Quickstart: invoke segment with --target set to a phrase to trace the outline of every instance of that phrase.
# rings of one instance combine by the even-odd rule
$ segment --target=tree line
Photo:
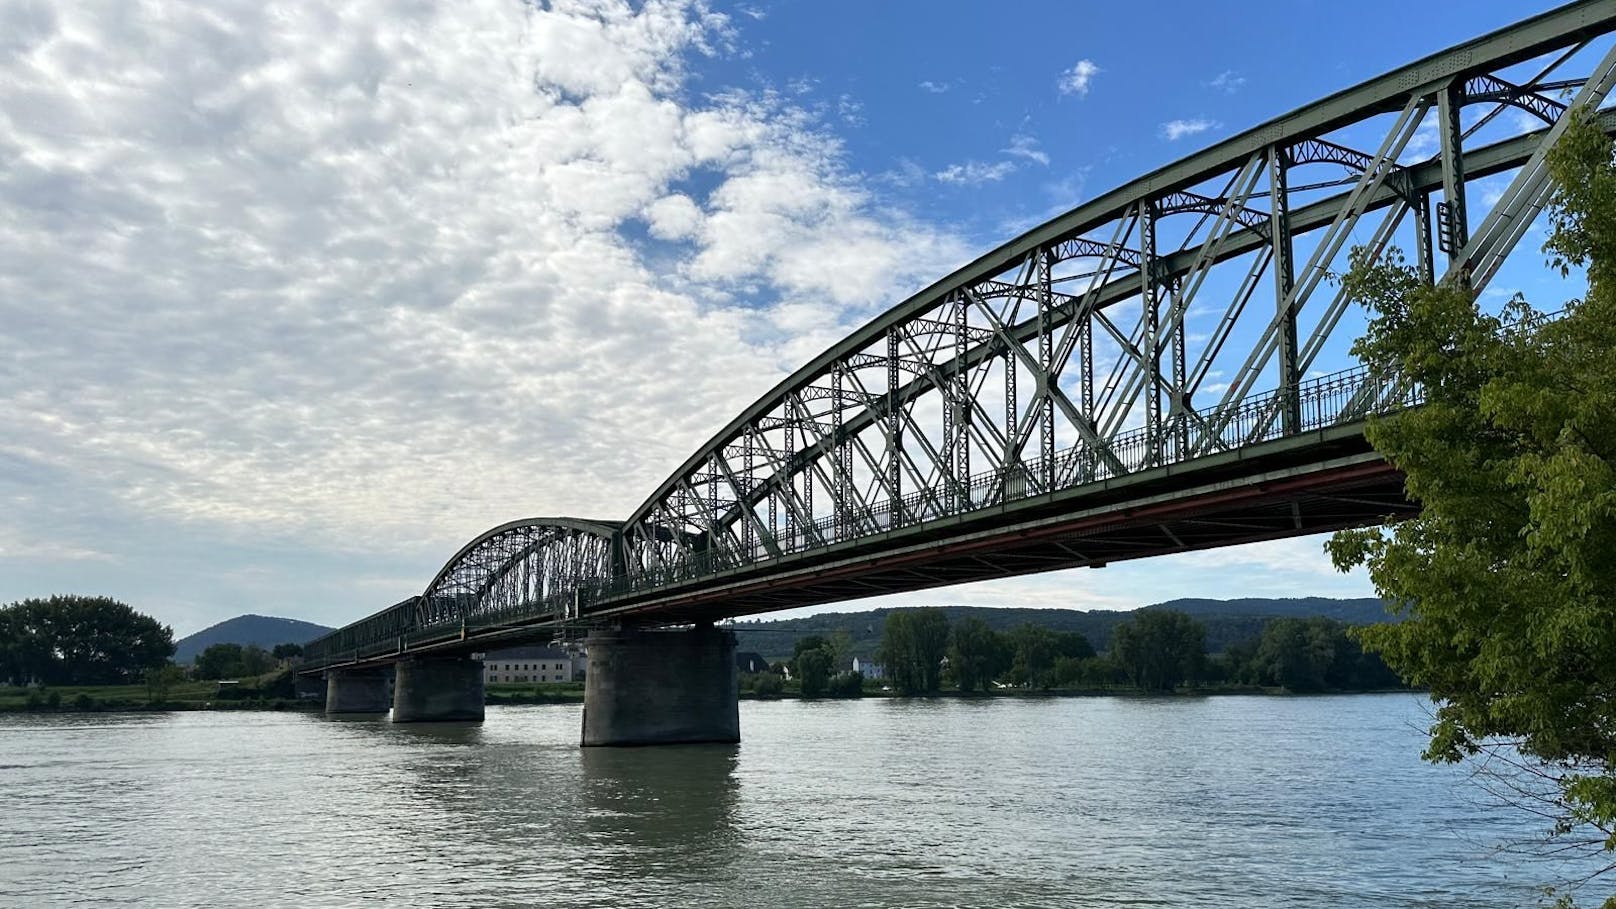
[[[23,599],[0,608],[0,680],[13,684],[78,685],[112,685],[139,682],[149,670],[167,665],[175,650],[172,629],[118,601],[107,597],[57,596],[41,599]]]
[[[46,598],[25,599],[0,607],[0,684],[61,686],[112,685],[141,683],[166,685],[182,672],[171,663],[176,648],[171,628],[117,600],[105,597],[59,595]],[[212,644],[195,659],[194,677],[205,680],[243,678],[268,674],[285,661],[301,655],[301,646],[283,643],[268,651],[258,645]]]
[[[1267,623],[1257,638],[1230,647],[1215,656],[1205,653],[1205,627],[1184,612],[1160,609],[1141,610],[1116,627],[1109,651],[1098,653],[1082,633],[1054,631],[1030,623],[1004,633],[971,616],[950,624],[941,609],[927,608],[893,611],[888,617],[876,656],[893,688],[903,695],[934,694],[946,686],[967,693],[1005,687],[1040,690],[1063,688],[1132,688],[1165,693],[1184,686],[1221,685],[1280,687],[1293,691],[1374,690],[1401,686],[1400,680],[1376,654],[1365,652],[1343,624],[1327,618],[1280,618]],[[826,639],[815,636],[805,640],[812,651],[824,649]],[[802,641],[793,668],[801,665]],[[816,656],[809,667],[820,665]]]

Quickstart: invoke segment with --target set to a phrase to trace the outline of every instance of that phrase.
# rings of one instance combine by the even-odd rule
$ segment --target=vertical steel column
[[[847,465],[843,456],[847,447],[843,438],[843,419],[842,406],[843,376],[840,362],[831,367],[832,387],[832,436],[833,450],[832,465],[835,493],[833,497],[834,517],[834,532],[839,540],[847,537],[850,527],[848,503],[848,488]]]
[[[955,346],[953,368],[954,396],[951,406],[956,408],[957,447],[954,451],[954,471],[962,499],[960,510],[969,510],[971,506],[970,473],[970,438],[969,427],[971,418],[969,377],[966,371],[965,360],[968,347],[968,303],[962,295],[955,301]]]
[[[895,325],[887,331],[887,363],[889,440],[888,465],[891,501],[890,526],[895,527],[903,523],[902,506],[901,466],[903,445],[899,393],[899,344],[898,329]]]
[[[751,432],[745,432],[743,444],[744,479],[745,489],[737,490],[737,503],[743,511],[753,511],[753,516],[742,519],[744,544],[746,549],[746,559],[750,561],[756,559],[757,541],[755,530],[755,507],[752,503],[751,493],[754,482],[754,452]]]
[[[1052,278],[1051,271],[1053,252],[1048,249],[1036,252],[1038,296],[1037,302],[1038,359],[1042,372],[1037,381],[1041,468],[1040,477],[1043,490],[1047,492],[1054,487],[1055,425],[1054,418],[1054,401],[1050,384],[1055,373],[1051,319],[1053,303]]]
[[[1446,87],[1438,92],[1437,102],[1444,198],[1443,217],[1439,218],[1438,228],[1441,233],[1442,247],[1447,253],[1450,268],[1458,264],[1469,238],[1464,166],[1463,162],[1461,113],[1464,97],[1464,80],[1456,78]]]
[[[1269,151],[1270,179],[1270,230],[1275,284],[1276,318],[1278,335],[1279,379],[1278,392],[1281,410],[1281,427],[1283,435],[1293,435],[1301,428],[1299,393],[1297,319],[1294,290],[1294,261],[1288,209],[1288,152],[1276,144]]]
[[[707,529],[706,537],[707,571],[713,571],[718,569],[718,544],[719,536],[718,503],[718,466],[710,460],[707,467],[710,473],[709,486],[709,494],[705,518]]]
[[[1431,232],[1429,193],[1412,193],[1411,205],[1414,214],[1413,223],[1415,235],[1417,265],[1421,279],[1428,284],[1435,282],[1434,256]]]
[[[1160,318],[1157,279],[1155,205],[1151,200],[1139,202],[1141,299],[1145,324],[1145,339],[1148,374],[1146,408],[1147,442],[1148,448],[1146,465],[1160,464],[1162,426],[1161,409],[1162,392]]]
[[[784,440],[785,452],[783,460],[785,465],[786,476],[780,486],[784,494],[793,498],[797,495],[795,487],[797,479],[796,416],[788,398],[784,411],[785,415]],[[787,550],[794,551],[797,547],[797,534],[803,530],[796,527],[795,509],[788,508],[785,517],[788,543]]]
[[[1181,299],[1184,290],[1181,279],[1174,277],[1170,297],[1173,302],[1172,349],[1172,392],[1170,406],[1170,419],[1173,428],[1174,448],[1174,461],[1187,458],[1189,449],[1188,424],[1185,412],[1189,405],[1185,388],[1187,380],[1185,318],[1188,303]]]
[[[1014,477],[1024,473],[1020,463],[1020,451],[1014,446],[1018,428],[1018,413],[1017,366],[1010,340],[1004,342],[1005,448],[1002,461],[1003,469],[1003,498],[1008,501]]]
[[[793,468],[802,478],[804,516],[811,526],[803,529],[805,544],[819,536],[817,516],[814,505],[814,482],[813,471],[808,469],[809,459],[807,453],[799,454],[793,452]],[[812,426],[804,426],[803,446],[807,446],[817,438],[820,430],[817,421],[807,420]],[[797,414],[806,414],[807,410],[800,397],[793,396]]]

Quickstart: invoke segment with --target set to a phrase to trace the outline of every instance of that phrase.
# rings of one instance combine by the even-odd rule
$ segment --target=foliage
[[[116,684],[140,680],[146,669],[164,664],[174,652],[172,629],[120,602],[106,597],[54,596],[47,599],[25,599],[0,608],[0,679],[22,684],[35,681],[49,685]]]
[[[1056,686],[1059,682],[1053,670],[1059,660],[1079,661],[1093,657],[1095,653],[1087,638],[1078,633],[1054,631],[1028,623],[1012,631],[1009,637],[1013,650],[1013,659],[1007,678],[1011,684],[1026,687],[1035,687],[1046,690]],[[1070,672],[1075,667],[1069,666],[1066,671]]]
[[[1255,685],[1277,685],[1292,691],[1309,692],[1332,690],[1371,690],[1398,687],[1401,682],[1377,655],[1365,652],[1344,626],[1327,618],[1316,617],[1308,619],[1283,618],[1270,623],[1254,646],[1242,648],[1225,654],[1226,665],[1236,680]]]
[[[221,643],[210,646],[197,656],[195,664],[197,677],[201,679],[235,679],[261,675],[273,670],[277,662],[273,656],[258,645],[243,646],[235,643]]]
[[[285,661],[301,657],[303,654],[303,647],[295,643],[282,643],[274,646],[271,652],[271,656],[277,661]]]
[[[828,651],[821,647],[815,647],[800,652],[794,661],[795,673],[800,685],[802,696],[810,698],[822,696],[826,693],[832,669]]]
[[[1427,758],[1457,761],[1506,742],[1557,783],[1558,834],[1591,824],[1608,850],[1616,847],[1616,414],[1616,171],[1609,137],[1585,119],[1577,119],[1551,153],[1553,233],[1546,249],[1562,272],[1585,267],[1589,285],[1584,299],[1569,303],[1562,318],[1537,324],[1531,309],[1517,297],[1499,319],[1483,313],[1468,288],[1453,283],[1429,288],[1398,259],[1374,266],[1359,258],[1347,280],[1347,290],[1371,310],[1372,322],[1354,351],[1375,371],[1403,376],[1425,388],[1426,405],[1369,423],[1368,436],[1378,451],[1407,475],[1407,490],[1424,508],[1419,516],[1392,527],[1339,532],[1328,546],[1338,568],[1366,566],[1378,590],[1408,621],[1364,629],[1360,638],[1412,683],[1428,687],[1438,704]]]
[[[943,611],[933,608],[896,610],[888,614],[877,659],[885,666],[888,678],[899,693],[905,695],[933,694],[939,691],[942,666],[949,642],[949,623]]]
[[[756,697],[767,699],[779,698],[784,693],[784,680],[782,676],[773,672],[762,672],[746,675],[742,680],[742,689],[751,691]]]
[[[143,677],[146,685],[148,702],[155,704],[160,704],[166,701],[175,684],[184,680],[185,676],[184,670],[172,663],[166,663],[161,666],[148,668]]]
[[[857,698],[863,696],[863,684],[864,678],[861,672],[854,671],[843,671],[832,676],[827,685],[826,692],[832,698]]]
[[[1149,609],[1137,612],[1132,619],[1117,626],[1113,636],[1112,657],[1124,670],[1131,681],[1140,688],[1152,691],[1171,691],[1183,683],[1199,681],[1204,660],[1204,628],[1187,614],[1173,610]]]
[[[1195,599],[1175,600],[1148,608],[1176,608],[1191,615],[1205,627],[1207,652],[1220,652],[1235,643],[1255,639],[1269,620],[1279,617],[1327,616],[1347,624],[1369,624],[1386,620],[1384,605],[1379,598],[1344,599],[1316,598],[1277,599],[1245,598],[1226,600]],[[791,619],[740,621],[728,626],[737,636],[739,651],[756,651],[772,660],[790,657],[794,640],[811,635],[821,636],[822,644],[844,633],[850,643],[848,654],[873,655],[879,646],[886,618],[894,609],[884,608],[854,613],[830,613]],[[1073,609],[952,606],[938,606],[952,626],[967,618],[977,618],[999,634],[1007,634],[1025,623],[1056,631],[1081,633],[1096,650],[1108,650],[1114,626],[1130,617],[1130,613],[1111,610],[1082,611]],[[840,659],[836,665],[846,669],[847,659]]]
[[[951,675],[956,686],[961,692],[986,691],[996,679],[1010,667],[1013,654],[1012,648],[1005,636],[995,631],[979,618],[968,616],[953,624],[947,656]]]

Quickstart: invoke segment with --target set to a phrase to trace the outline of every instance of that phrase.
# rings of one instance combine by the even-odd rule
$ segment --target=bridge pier
[[[583,746],[609,746],[739,742],[738,692],[734,634],[707,626],[681,631],[630,629],[592,632],[586,640],[589,665],[586,680],[581,742]]]
[[[325,675],[326,687],[325,714],[386,714],[391,706],[389,683],[392,672],[387,668],[371,668],[367,669],[340,669],[327,671]]]
[[[392,722],[480,722],[484,720],[483,661],[469,658],[404,659],[397,664],[392,706]]]

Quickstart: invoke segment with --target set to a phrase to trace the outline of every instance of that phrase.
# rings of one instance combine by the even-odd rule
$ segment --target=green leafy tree
[[[833,674],[827,685],[827,693],[830,697],[839,698],[857,698],[863,696],[863,684],[864,678],[861,672],[854,671],[844,671]]]
[[[820,647],[801,651],[794,661],[796,673],[799,680],[802,696],[811,698],[823,696],[826,692],[831,674],[830,656],[826,650]]]
[[[203,650],[195,659],[195,670],[197,678],[209,680],[216,679],[237,678],[243,675],[243,646],[236,643],[220,643],[211,645]]]
[[[0,608],[0,673],[17,684],[33,681],[58,685],[99,685],[138,682],[147,669],[165,664],[175,651],[171,629],[121,602],[106,597],[54,596],[46,599],[25,599]]]
[[[1190,616],[1177,610],[1147,609],[1135,613],[1133,618],[1116,626],[1113,635],[1111,655],[1137,687],[1152,691],[1171,691],[1183,683],[1199,681],[1204,659],[1204,628]]]
[[[243,676],[256,676],[265,674],[274,670],[278,660],[256,643],[242,648],[242,660],[239,674]]]
[[[148,668],[143,675],[147,688],[148,701],[153,704],[161,704],[166,701],[173,686],[184,680],[184,670],[172,663],[166,663],[162,666]]]
[[[283,661],[295,659],[301,657],[303,653],[303,649],[301,645],[293,643],[283,643],[275,645],[271,652],[273,659],[277,661]]]
[[[1376,373],[1402,376],[1425,391],[1425,405],[1368,423],[1368,438],[1382,455],[1406,474],[1408,494],[1422,503],[1421,515],[1393,526],[1340,532],[1328,546],[1339,568],[1366,566],[1377,589],[1407,621],[1364,629],[1360,638],[1412,683],[1428,687],[1437,706],[1427,758],[1454,762],[1509,742],[1559,805],[1555,833],[1590,830],[1606,851],[1616,849],[1616,428],[1616,176],[1611,140],[1598,127],[1579,117],[1550,154],[1552,233],[1546,249],[1562,272],[1584,267],[1589,288],[1558,320],[1540,322],[1519,298],[1498,319],[1481,311],[1470,289],[1458,284],[1427,286],[1397,258],[1373,267],[1359,258],[1346,284],[1373,316],[1355,351]]]
[[[965,692],[988,689],[993,682],[1010,667],[1012,651],[1008,641],[979,618],[966,617],[953,625],[947,656],[952,677],[959,690]]]
[[[949,639],[949,624],[942,610],[931,608],[895,610],[888,614],[877,659],[884,665],[894,688],[903,695],[934,694],[940,689],[942,661],[946,655]]]

